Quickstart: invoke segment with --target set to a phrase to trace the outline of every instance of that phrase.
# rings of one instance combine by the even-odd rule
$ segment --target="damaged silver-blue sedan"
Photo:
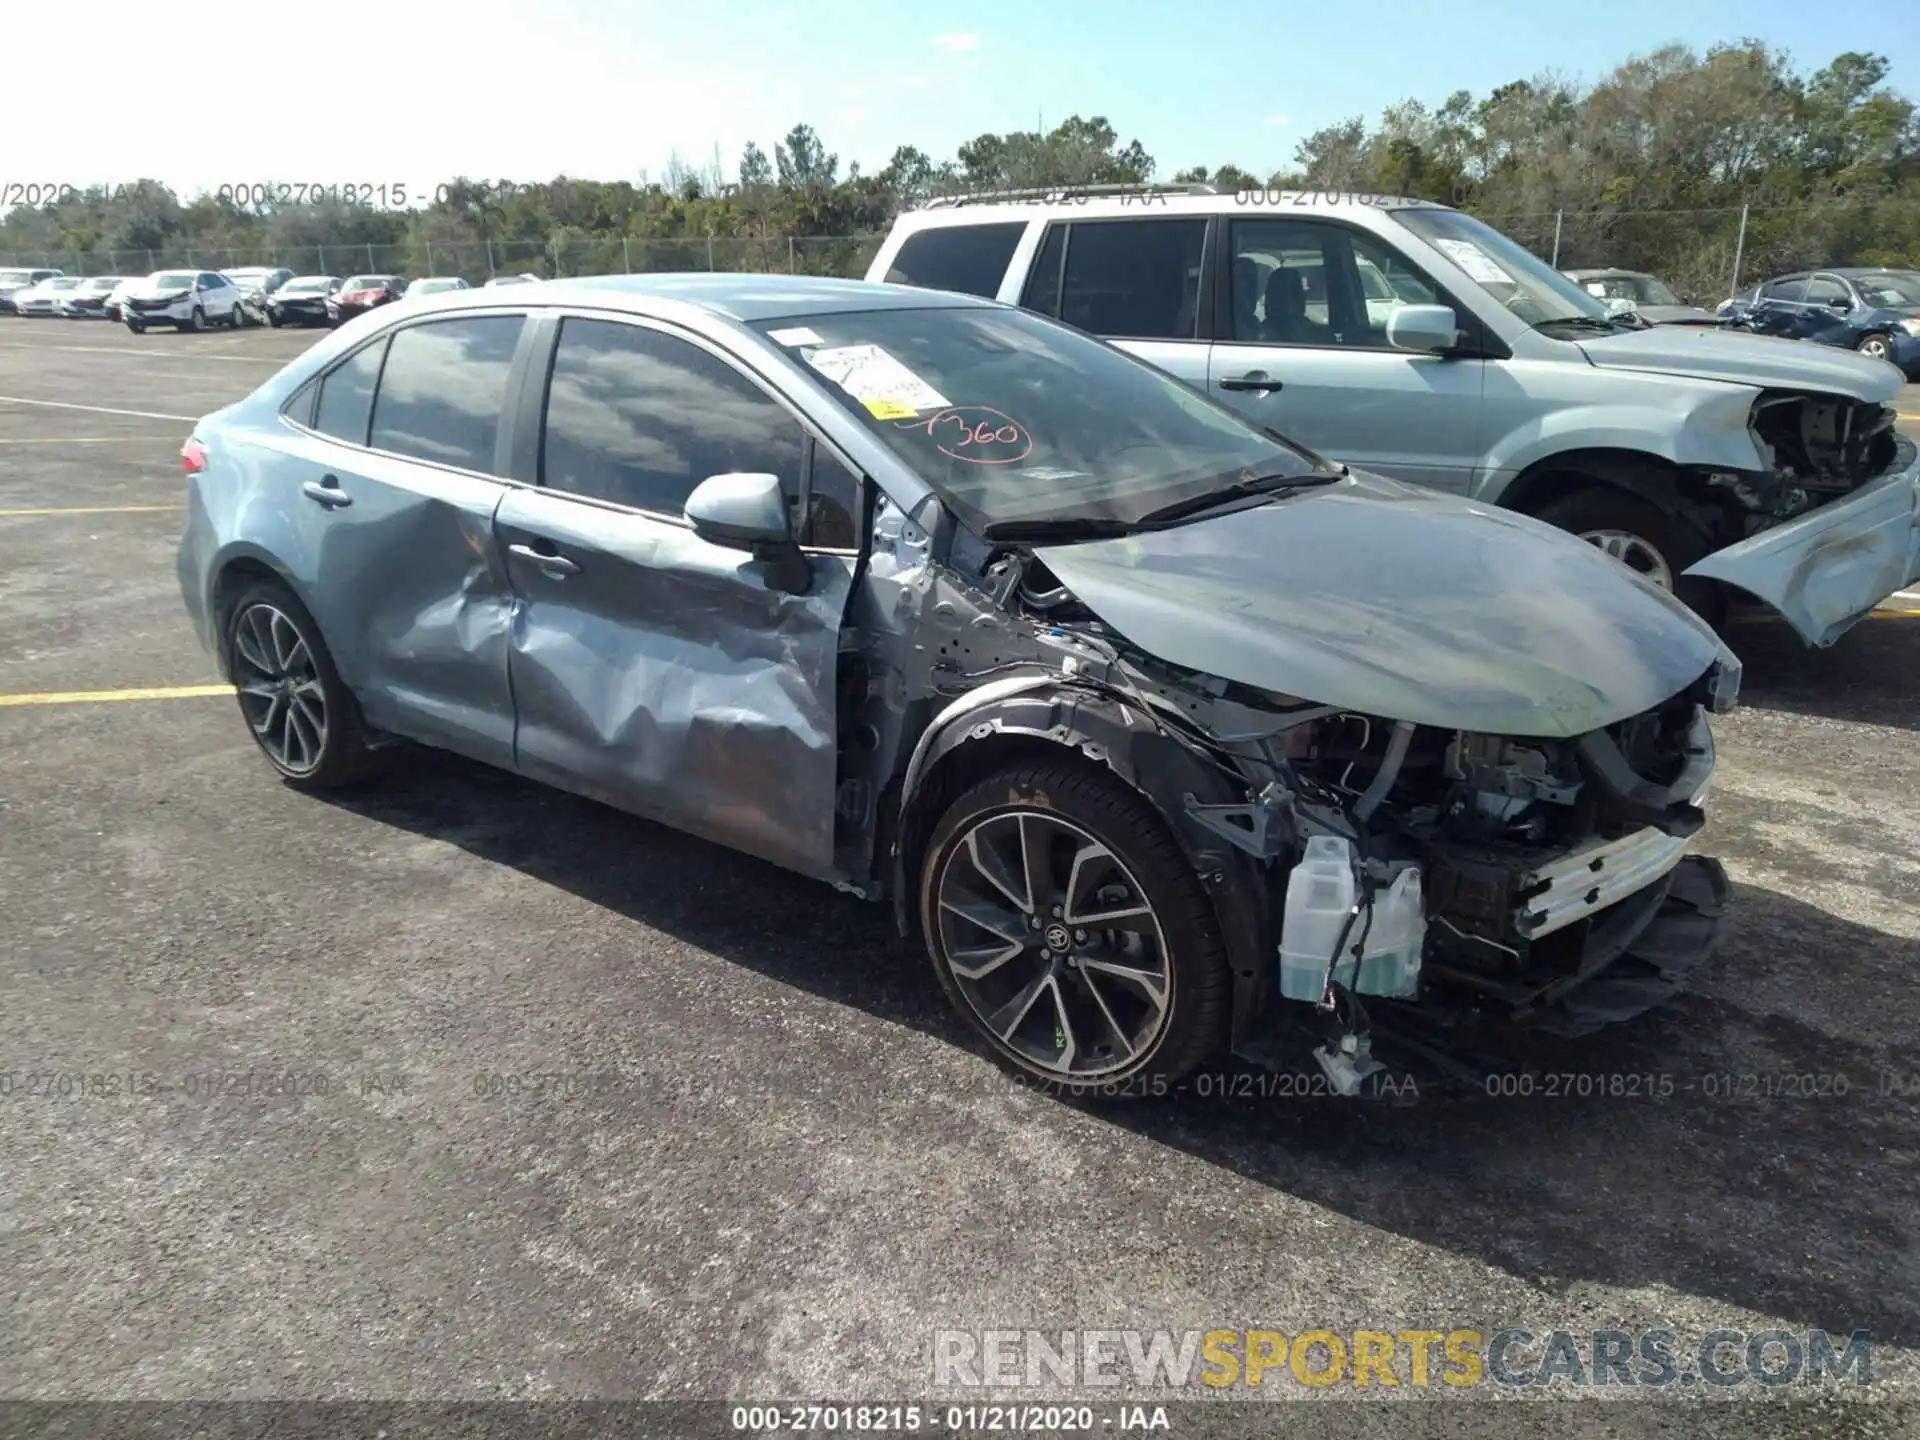
[[[191,502],[178,565],[186,603],[265,756],[292,785],[315,789],[364,779],[404,740],[454,751],[618,806],[893,906],[924,938],[943,988],[1003,1062],[1067,1092],[1156,1094],[1212,1055],[1312,1052],[1336,1092],[1354,1094],[1377,1067],[1371,1037],[1470,1013],[1574,1035],[1635,1015],[1671,995],[1715,945],[1728,886],[1717,862],[1690,854],[1715,756],[1706,716],[1736,703],[1739,662],[1686,606],[1594,547],[1524,516],[1330,465],[1123,352],[1031,313],[959,295],[830,280],[718,275],[584,280],[451,294],[375,312],[341,328],[246,399],[201,421],[183,452]]]

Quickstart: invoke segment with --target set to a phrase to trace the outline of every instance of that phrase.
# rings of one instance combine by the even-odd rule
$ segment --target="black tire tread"
[[[1005,805],[1012,795],[1044,797],[1047,805],[1100,834],[1148,889],[1170,944],[1175,1001],[1172,1022],[1145,1066],[1120,1077],[1077,1084],[1052,1076],[1042,1082],[1065,1095],[1159,1094],[1219,1052],[1227,1038],[1232,1002],[1231,970],[1214,909],[1198,878],[1150,802],[1114,775],[1082,762],[1065,760],[1018,763],[976,782],[954,799],[936,822],[923,854],[919,882],[921,927],[938,977],[952,1004],[971,1020],[971,1011],[937,957],[930,893],[934,862],[962,822]],[[989,1040],[994,1057],[1009,1068],[1021,1068]]]
[[[297,622],[325,687],[328,712],[328,748],[320,766],[305,776],[290,776],[274,765],[274,771],[288,786],[309,792],[349,787],[371,778],[385,770],[389,754],[370,748],[365,724],[353,695],[342,682],[316,622],[297,596],[282,582],[262,578],[242,586],[224,608],[221,618],[221,644],[230,655],[233,622],[242,611],[257,601],[270,602]]]

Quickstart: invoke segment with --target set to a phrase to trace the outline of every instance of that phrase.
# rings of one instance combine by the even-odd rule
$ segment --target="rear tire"
[[[310,614],[293,593],[277,581],[259,580],[246,585],[224,610],[221,634],[228,671],[239,693],[240,711],[263,755],[288,784],[305,791],[327,790],[361,781],[379,770],[382,756],[370,749],[357,703],[342,682]]]
[[[941,815],[926,846],[919,877],[920,922],[937,978],[951,1001],[985,1039],[997,1060],[1038,1087],[1073,1097],[1159,1096],[1224,1047],[1230,1022],[1231,972],[1211,902],[1158,813],[1144,798],[1110,773],[1069,761],[1040,761],[1003,770],[967,789]]]
[[[1532,512],[1539,518],[1606,550],[1648,580],[1669,590],[1716,629],[1725,622],[1726,593],[1716,582],[1686,577],[1683,572],[1715,549],[1709,537],[1696,526],[1625,490],[1596,485],[1564,494]]]

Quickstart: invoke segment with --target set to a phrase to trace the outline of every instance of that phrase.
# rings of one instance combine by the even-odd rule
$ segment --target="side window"
[[[322,381],[313,426],[320,433],[357,444],[367,443],[374,392],[387,346],[384,340],[366,346],[325,375]]]
[[[1103,337],[1141,339],[1193,339],[1196,333],[1201,262],[1206,232],[1206,220],[1196,218],[1075,222],[1068,229],[1058,318],[1080,329]]]
[[[1807,281],[1806,276],[1795,276],[1770,282],[1761,289],[1760,299],[1790,302],[1797,302],[1803,299]]]
[[[992,299],[997,294],[1014,252],[1026,228],[1026,222],[1006,222],[974,225],[939,226],[918,231],[906,239],[885,276],[886,282],[959,292]]]
[[[1442,289],[1390,245],[1347,227],[1311,221],[1255,220],[1233,222],[1230,285],[1233,340],[1243,343],[1326,347],[1387,348],[1386,325],[1393,312],[1405,304],[1453,304]]]
[[[1022,306],[1050,316],[1057,316],[1059,310],[1061,278],[1069,224],[1057,221],[1049,226],[1028,278],[1021,301]]]
[[[803,544],[834,549],[853,549],[858,543],[858,512],[860,504],[860,478],[826,447],[815,444],[810,479],[808,513],[801,528],[800,537]]]
[[[798,499],[804,435],[797,421],[753,383],[711,354],[684,340],[633,324],[571,317],[563,321],[550,377],[541,448],[541,482],[548,487],[678,518],[691,491],[710,475],[732,472],[776,473],[790,499]]]
[[[377,449],[485,473],[493,473],[496,438],[506,397],[508,374],[523,323],[523,316],[475,316],[409,326],[394,332],[374,407],[370,444]]]
[[[1804,298],[1808,304],[1827,305],[1836,300],[1847,301],[1850,305],[1852,297],[1846,285],[1835,276],[1817,276],[1808,282]]]

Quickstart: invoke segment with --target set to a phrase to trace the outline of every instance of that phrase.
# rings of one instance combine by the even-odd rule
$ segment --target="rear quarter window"
[[[1026,229],[1026,221],[932,227],[912,234],[902,245],[885,276],[886,282],[995,298],[1015,250]]]

